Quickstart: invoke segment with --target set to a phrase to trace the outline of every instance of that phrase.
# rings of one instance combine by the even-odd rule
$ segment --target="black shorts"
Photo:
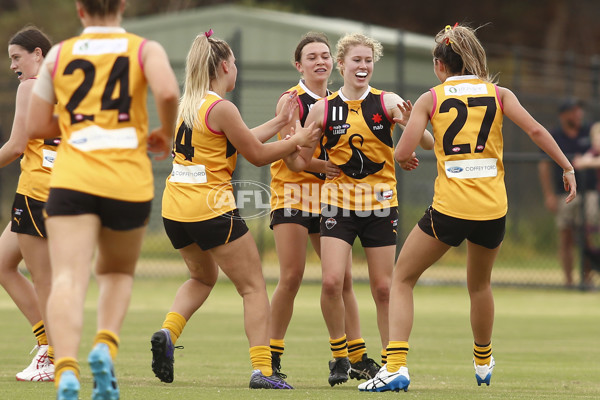
[[[286,223],[294,223],[306,227],[309,234],[320,233],[320,215],[304,212],[303,211],[291,208],[281,208],[272,211],[270,215],[270,228],[273,229],[273,226]]]
[[[205,221],[190,222],[181,222],[168,219],[163,217],[163,221],[166,232],[174,248],[179,249],[183,248],[195,242],[201,249],[206,251],[221,245],[229,243],[239,238],[249,231],[244,219],[239,215],[239,210],[236,209],[219,216]]]
[[[321,216],[320,231],[322,237],[333,237],[341,239],[352,245],[357,235],[360,239],[363,247],[380,247],[392,245],[396,245],[398,217],[398,211],[396,207],[369,212],[366,216],[364,211],[357,215],[356,211],[337,208],[330,208]]]
[[[441,213],[437,211],[430,206],[418,223],[418,226],[427,234],[451,246],[457,247],[466,239],[473,243],[490,249],[494,249],[502,243],[505,233],[505,225],[506,217],[504,216],[498,219],[481,221],[469,220],[455,218]]]
[[[102,197],[68,189],[55,188],[51,188],[45,211],[48,217],[59,216],[70,216],[88,214],[94,214],[99,216],[103,227],[120,231],[130,230],[142,227],[148,224],[151,208],[151,201],[145,202],[131,202],[118,200]]]
[[[12,211],[11,231],[16,233],[27,234],[32,236],[46,238],[46,232],[44,222],[44,217],[43,213],[45,202],[40,201],[24,195],[16,193],[13,204]]]

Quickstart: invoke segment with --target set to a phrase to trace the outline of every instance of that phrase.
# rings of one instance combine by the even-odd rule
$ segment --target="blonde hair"
[[[448,26],[437,34],[435,38],[436,45],[433,50],[433,56],[444,64],[448,69],[451,74],[468,75],[474,75],[485,81],[494,83],[496,79],[490,75],[487,65],[487,60],[485,50],[475,34],[476,30],[466,26],[457,24],[453,27]]]
[[[373,52],[373,61],[376,62],[383,56],[383,47],[380,42],[361,33],[355,33],[351,34],[347,34],[338,40],[336,47],[336,59],[337,65],[336,67],[343,77],[343,71],[340,66],[343,62],[345,56],[350,48],[361,45],[371,48]]]
[[[188,53],[186,60],[184,88],[179,107],[179,116],[189,128],[200,127],[202,122],[198,119],[198,109],[202,100],[206,95],[209,90],[211,81],[217,77],[218,66],[221,61],[227,60],[232,53],[230,46],[223,40],[213,37],[208,37],[204,33],[196,36]]]

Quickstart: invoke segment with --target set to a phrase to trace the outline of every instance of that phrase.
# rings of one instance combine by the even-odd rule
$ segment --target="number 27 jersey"
[[[472,220],[490,220],[503,217],[507,211],[507,198],[504,180],[502,124],[503,118],[502,104],[495,85],[471,75],[450,77],[442,84],[430,89],[433,96],[433,108],[431,112],[431,119],[435,140],[434,150],[436,155],[438,175],[435,182],[435,192],[432,206],[439,212],[457,218]]]

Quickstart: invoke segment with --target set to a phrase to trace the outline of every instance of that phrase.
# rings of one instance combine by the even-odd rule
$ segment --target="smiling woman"
[[[328,161],[341,171],[335,175],[328,173],[321,192],[322,216],[320,221],[322,273],[321,307],[328,330],[333,359],[329,364],[329,382],[332,386],[349,380],[348,372],[356,361],[353,354],[354,342],[347,331],[349,310],[343,294],[349,275],[350,252],[355,239],[359,237],[367,255],[370,283],[377,310],[377,316],[382,348],[382,362],[386,360],[385,344],[388,340],[388,299],[395,252],[398,218],[392,134],[396,122],[403,125],[407,122],[412,106],[395,93],[378,90],[369,85],[376,61],[382,56],[382,44],[360,33],[345,35],[337,43],[336,65],[344,81],[340,90],[315,103],[306,120],[307,124],[314,123],[322,132],[321,142]],[[314,148],[303,152],[289,166],[295,170],[306,169]],[[428,131],[421,131],[422,147],[431,148],[434,142]],[[413,169],[419,162],[414,157],[414,163],[406,169]]]

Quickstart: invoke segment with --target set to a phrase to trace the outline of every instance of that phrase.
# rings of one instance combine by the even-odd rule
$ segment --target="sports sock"
[[[388,372],[395,372],[399,370],[402,366],[406,366],[406,362],[407,354],[409,350],[409,346],[408,342],[404,341],[390,341],[388,345],[386,350],[387,354],[387,368]]]
[[[108,330],[99,330],[96,334],[93,343],[94,346],[99,343],[103,343],[108,346],[110,355],[113,360],[117,357],[118,349],[120,340],[116,334]]]
[[[43,320],[40,320],[39,322],[34,325],[33,324],[32,331],[35,336],[37,340],[39,345],[48,345],[47,334],[46,336],[45,328]]]
[[[75,358],[69,357],[64,357],[57,360],[55,364],[55,387],[58,388],[61,376],[64,372],[69,371],[73,371],[78,380],[80,379],[80,367],[78,362]]]
[[[284,339],[270,339],[270,351],[273,353],[279,354],[279,356],[283,356],[285,346]]]
[[[332,354],[334,358],[341,358],[348,357],[348,345],[346,335],[345,335],[337,339],[329,339],[330,347]]]
[[[54,363],[54,347],[51,345],[49,345],[47,355],[49,360],[53,365]]]
[[[165,319],[161,328],[165,329],[165,328],[169,330],[172,342],[174,345],[182,333],[187,321],[182,315],[176,312],[171,311],[167,314]]]
[[[253,370],[260,370],[264,376],[271,376],[273,373],[271,363],[271,351],[269,346],[254,346],[249,349],[251,361],[252,366]]]
[[[386,349],[382,349],[381,352],[381,357],[382,365],[388,364],[387,363],[387,351]]]
[[[474,360],[476,365],[486,365],[490,363],[492,354],[492,346],[491,342],[486,345],[479,345],[474,342],[473,351]]]
[[[365,342],[363,338],[352,340],[347,342],[348,350],[348,356],[351,363],[356,363],[362,361],[362,357],[366,352],[366,346]]]

